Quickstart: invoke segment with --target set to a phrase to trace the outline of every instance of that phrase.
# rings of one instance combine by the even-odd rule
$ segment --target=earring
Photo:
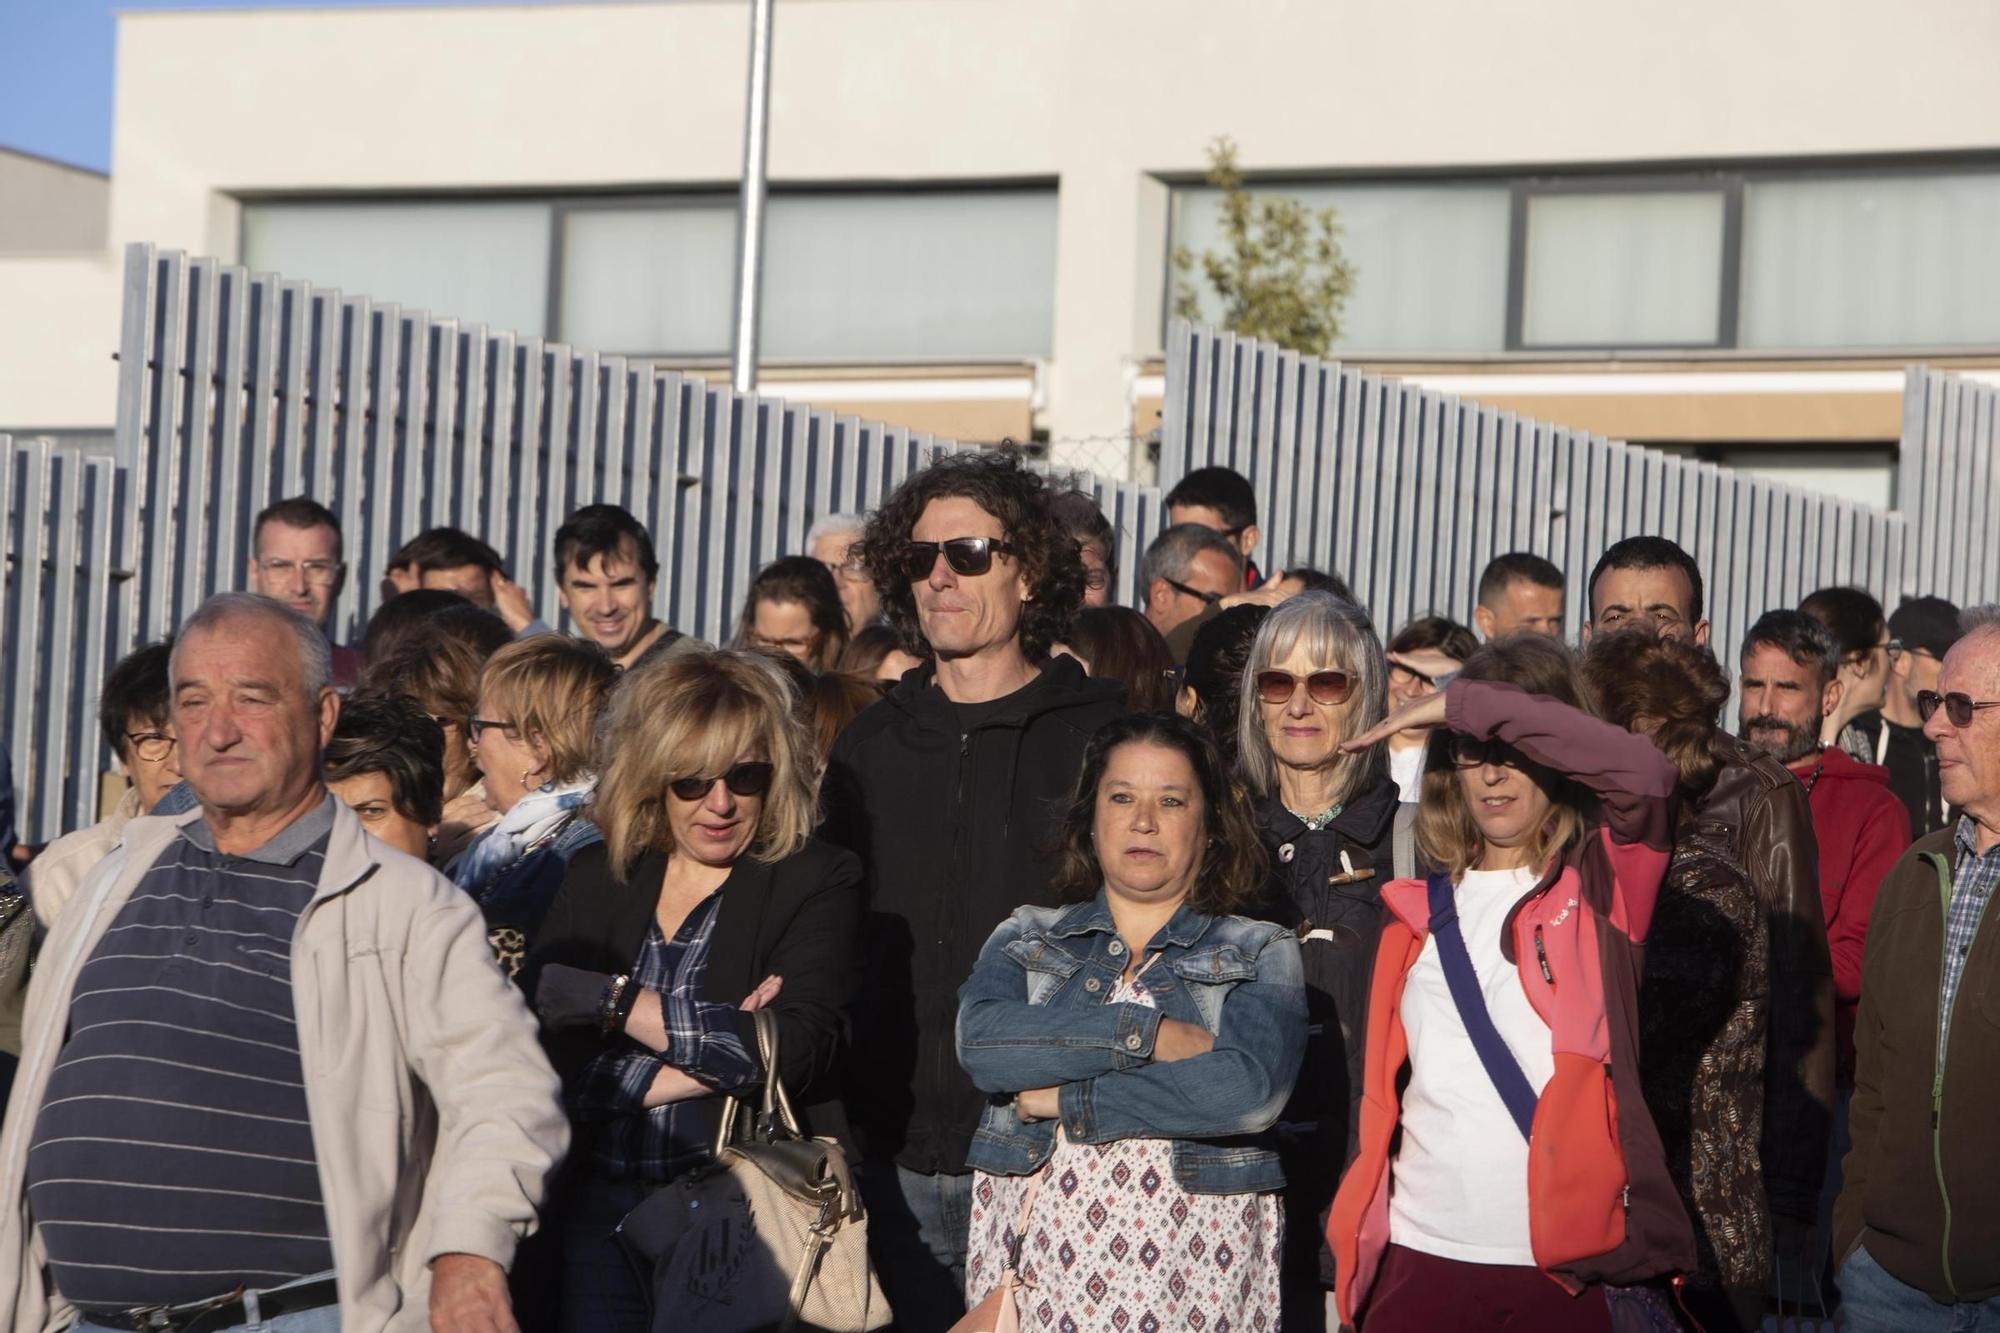
[[[529,770],[524,770],[520,780],[522,786],[527,790],[532,791],[537,789],[540,784],[533,782],[532,777],[533,769]]]

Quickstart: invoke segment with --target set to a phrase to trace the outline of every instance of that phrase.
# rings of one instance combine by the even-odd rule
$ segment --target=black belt
[[[126,1311],[108,1318],[106,1322],[127,1324],[138,1333],[212,1333],[241,1327],[250,1321],[245,1300],[238,1294],[210,1302],[170,1307],[148,1307]],[[335,1304],[338,1300],[336,1279],[328,1277],[319,1280],[256,1293],[260,1320],[270,1320],[283,1315],[300,1313]]]

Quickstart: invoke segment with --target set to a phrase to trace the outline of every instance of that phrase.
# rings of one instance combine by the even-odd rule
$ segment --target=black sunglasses
[[[963,537],[931,542],[911,540],[905,543],[899,557],[899,565],[907,581],[914,583],[929,579],[938,557],[941,553],[953,572],[962,576],[978,576],[989,572],[994,554],[1017,555],[1017,548],[1005,540],[987,537]]]
[[[1489,765],[1518,768],[1522,767],[1523,758],[1515,748],[1497,739],[1482,739],[1461,733],[1452,733],[1449,743],[1449,757],[1455,767],[1470,769]]]
[[[1219,592],[1203,591],[1180,582],[1163,576],[1162,580],[1175,590],[1183,594],[1197,599],[1207,604],[1212,605],[1220,601],[1225,594]]]
[[[1258,699],[1267,704],[1287,704],[1293,697],[1302,682],[1311,701],[1322,705],[1337,705],[1345,702],[1351,694],[1355,678],[1350,673],[1337,670],[1315,671],[1301,678],[1283,670],[1266,670],[1256,673],[1255,682]]]
[[[1959,692],[1942,695],[1934,691],[1920,691],[1916,697],[1916,705],[1921,721],[1927,723],[1941,705],[1944,709],[1948,719],[1954,727],[1962,728],[1970,726],[1978,710],[2000,707],[2000,701],[1975,701],[1969,695]]]
[[[754,761],[736,764],[723,774],[712,777],[690,777],[672,780],[668,789],[680,800],[691,802],[704,799],[717,781],[724,783],[732,794],[741,797],[761,796],[769,789],[774,773],[774,766],[769,762]]]

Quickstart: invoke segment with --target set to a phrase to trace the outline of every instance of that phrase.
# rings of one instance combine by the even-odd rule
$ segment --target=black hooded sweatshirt
[[[990,704],[960,707],[936,688],[931,665],[916,669],[846,729],[834,746],[824,786],[823,838],[854,852],[862,861],[868,898],[863,982],[856,1005],[846,1083],[849,1115],[866,1156],[925,1172],[961,1173],[984,1100],[958,1065],[955,1047],[957,994],[992,931],[1021,904],[1046,904],[1057,863],[1060,819],[1078,779],[1084,747],[1097,728],[1126,711],[1121,683],[1087,677],[1072,657],[1057,656],[1023,689]]]

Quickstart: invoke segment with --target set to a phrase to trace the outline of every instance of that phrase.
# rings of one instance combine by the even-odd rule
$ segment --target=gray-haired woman
[[[1367,993],[1383,912],[1379,890],[1390,878],[1416,873],[1412,821],[1398,819],[1399,795],[1381,746],[1354,755],[1341,752],[1342,742],[1363,734],[1385,716],[1387,665],[1378,636],[1364,611],[1345,598],[1317,590],[1292,597],[1271,610],[1255,634],[1243,672],[1238,723],[1239,769],[1254,802],[1259,830],[1270,856],[1269,912],[1301,937],[1310,1023],[1305,1065],[1280,1123],[1288,1218],[1283,1327],[1321,1330],[1334,1272],[1320,1223],[1352,1150],[1364,1053]]]

